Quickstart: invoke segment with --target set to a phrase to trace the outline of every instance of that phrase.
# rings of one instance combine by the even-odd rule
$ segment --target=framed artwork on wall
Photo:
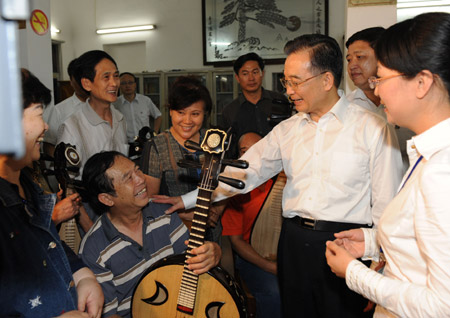
[[[328,0],[202,0],[203,36],[203,49],[204,65],[226,66],[231,65],[234,60],[241,55],[251,52],[257,53],[269,64],[282,64],[285,57],[283,49],[286,42],[302,34],[317,33],[328,34]]]

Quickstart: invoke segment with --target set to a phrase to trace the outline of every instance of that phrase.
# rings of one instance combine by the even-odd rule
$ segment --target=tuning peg
[[[67,171],[75,173],[79,172],[79,167],[72,166],[68,166],[66,167]]]
[[[185,159],[178,161],[177,164],[179,167],[186,168],[196,168],[194,169],[202,168],[202,165],[200,163],[190,160],[186,160]]]
[[[224,159],[223,159],[222,161],[222,165],[231,166],[238,168],[245,169],[247,169],[249,165],[247,161],[243,160]]]
[[[203,151],[203,150],[198,143],[195,142],[190,140],[186,140],[184,144],[184,145],[186,148],[198,151]]]
[[[240,180],[235,179],[222,176],[220,176],[219,175],[218,180],[227,184],[233,187],[241,190],[245,188],[245,183]]]

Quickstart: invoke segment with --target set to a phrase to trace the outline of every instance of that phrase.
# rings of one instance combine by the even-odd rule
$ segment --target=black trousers
[[[326,262],[325,252],[327,240],[334,240],[333,232],[317,231],[303,228],[290,219],[284,219],[278,246],[278,273],[282,303],[283,317],[289,318],[294,317],[301,317],[310,318],[319,317],[323,318],[327,317],[334,318],[372,317],[373,313],[364,313],[363,311],[368,301],[358,294],[348,289],[344,279],[337,277],[331,270]]]

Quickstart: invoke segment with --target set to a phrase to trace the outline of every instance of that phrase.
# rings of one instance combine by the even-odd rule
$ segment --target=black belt
[[[319,231],[336,232],[353,229],[360,228],[369,228],[372,226],[365,224],[349,223],[318,220],[296,216],[296,217],[287,219],[293,222],[297,225],[303,228],[313,230]]]

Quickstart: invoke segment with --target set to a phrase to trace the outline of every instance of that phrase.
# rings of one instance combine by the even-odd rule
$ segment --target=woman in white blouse
[[[390,122],[414,131],[417,135],[408,141],[409,169],[406,173],[398,193],[385,210],[379,222],[378,229],[358,229],[335,234],[337,239],[333,242],[327,242],[326,258],[331,269],[338,276],[345,277],[348,287],[378,304],[374,317],[450,317],[450,33],[450,13],[427,13],[394,25],[385,32],[376,47],[378,62],[377,78],[371,78],[369,82],[381,99]],[[383,274],[371,270],[355,259],[359,257],[377,259],[381,248],[387,262]]]

